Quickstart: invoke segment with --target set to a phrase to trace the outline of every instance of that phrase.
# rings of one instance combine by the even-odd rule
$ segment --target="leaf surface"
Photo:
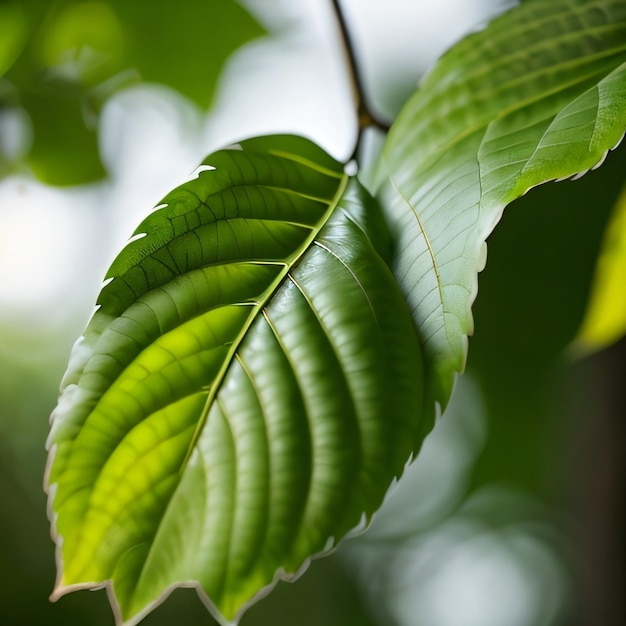
[[[327,550],[378,507],[391,482],[418,446],[428,425],[419,423],[423,400],[421,355],[408,308],[386,262],[391,242],[373,198],[343,173],[343,167],[306,139],[280,136],[250,140],[210,155],[197,178],[172,191],[136,231],[135,236],[112,265],[92,320],[74,349],[52,422],[48,484],[59,558],[59,578],[54,598],[79,587],[97,587],[109,580],[119,623],[134,624],[176,585],[195,585],[207,604],[229,620],[236,619],[250,601],[277,578],[296,575],[310,556]]]
[[[393,125],[385,145],[378,180],[378,195],[390,221],[396,244],[394,271],[408,300],[421,337],[427,370],[428,388],[436,402],[446,406],[456,372],[463,370],[467,349],[467,337],[473,330],[471,306],[477,291],[477,275],[487,259],[485,240],[499,220],[506,205],[535,185],[551,180],[571,177],[601,164],[608,151],[619,143],[626,127],[626,4],[621,0],[531,0],[492,21],[486,29],[467,37],[443,56]]]

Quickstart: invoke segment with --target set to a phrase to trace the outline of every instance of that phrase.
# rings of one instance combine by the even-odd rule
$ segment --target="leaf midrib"
[[[265,307],[288,275],[291,270],[308,250],[334,213],[347,186],[349,178],[345,173],[340,176],[333,172],[333,177],[339,179],[338,187],[326,210],[308,236],[284,262],[278,263],[283,265],[283,269],[266,289],[263,296],[255,303],[244,325],[231,345],[223,364],[215,377],[207,398],[204,409],[190,442],[185,456],[180,467],[178,485],[189,463],[190,459],[207,421],[209,412],[224,379],[233,361],[237,356],[239,348],[247,333],[259,314],[263,316]],[[154,541],[158,533],[160,519],[150,542],[150,546],[141,568],[142,572],[149,559],[154,545]],[[170,498],[161,520],[165,518],[165,514],[174,498]],[[138,578],[142,577],[140,571]]]
[[[188,447],[187,452],[181,464],[179,475],[183,474],[187,466],[208,418],[208,414],[228,370],[239,349],[241,344],[258,315],[262,312],[291,270],[307,251],[335,211],[348,183],[348,175],[342,174],[339,180],[337,191],[329,203],[328,208],[321,217],[308,235],[290,256],[283,262],[279,262],[283,267],[255,304],[238,334],[231,344],[225,359],[212,383],[203,412]]]

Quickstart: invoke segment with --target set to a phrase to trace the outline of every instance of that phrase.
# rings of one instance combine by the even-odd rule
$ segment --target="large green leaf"
[[[135,237],[113,263],[93,317],[73,352],[52,422],[48,484],[59,559],[59,580],[53,596],[111,581],[112,598],[121,623],[134,624],[176,585],[196,585],[202,598],[230,621],[273,580],[294,576],[310,556],[325,551],[372,514],[431,424],[421,422],[423,372],[419,344],[407,306],[386,262],[391,242],[373,199],[333,159],[305,139],[281,136],[251,140],[209,156],[197,178],[174,190],[138,228]]]
[[[427,387],[442,406],[448,400],[455,373],[464,369],[468,336],[473,330],[471,308],[477,289],[477,273],[483,268],[486,256],[485,240],[500,218],[505,205],[540,183],[579,174],[600,164],[608,151],[620,141],[626,127],[626,3],[622,0],[530,0],[490,23],[485,30],[472,34],[449,51],[426,78],[422,86],[401,112],[387,139],[378,178],[378,194],[388,216],[396,242],[395,273],[408,300],[421,335],[429,382]]]

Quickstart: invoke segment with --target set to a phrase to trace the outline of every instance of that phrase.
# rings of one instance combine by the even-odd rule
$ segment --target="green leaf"
[[[264,32],[243,7],[233,0],[189,0],[179,7],[163,2],[117,0],[82,2],[75,0],[47,3],[30,0],[18,2],[12,0],[0,12],[22,19],[19,41],[0,44],[0,70],[3,69],[3,48],[7,48],[5,65],[17,55],[17,43],[24,49],[5,76],[19,93],[19,103],[29,115],[33,126],[34,142],[27,163],[41,180],[54,184],[69,185],[102,178],[104,170],[99,158],[96,129],[99,111],[110,96],[128,84],[144,81],[164,84],[178,91],[205,110],[210,106],[219,75],[232,51]],[[0,93],[0,107],[15,103],[4,102]],[[23,40],[26,34],[30,35],[25,46]]]
[[[27,29],[27,25],[28,21],[21,5],[7,3],[0,6],[0,78],[10,68],[26,43]]]
[[[134,624],[176,585],[196,585],[201,598],[229,620],[236,619],[253,599],[279,578],[293,578],[310,556],[332,548],[347,532],[369,518],[431,424],[421,423],[423,366],[410,312],[385,260],[391,247],[378,207],[356,180],[349,181],[341,165],[307,140],[283,135],[250,140],[210,155],[197,178],[172,191],[136,231],[135,237],[113,263],[92,320],[74,349],[52,422],[48,484],[58,552],[59,578],[53,598],[77,588],[99,586],[109,581],[119,623]]]
[[[387,139],[378,176],[378,195],[390,221],[396,244],[394,271],[408,300],[420,333],[433,399],[446,406],[456,372],[463,370],[467,349],[467,336],[473,329],[471,306],[477,291],[477,273],[483,268],[486,256],[485,240],[499,220],[506,205],[535,185],[551,180],[570,177],[601,164],[608,151],[621,141],[626,125],[626,4],[621,0],[531,0],[493,21],[485,30],[472,34],[450,50],[426,78],[422,86],[401,112]]]
[[[88,125],[84,116],[84,108],[80,98],[68,97],[62,94],[23,90],[20,94],[20,103],[29,116],[33,135],[33,143],[25,159],[26,163],[35,176],[43,182],[53,185],[73,185],[97,180],[105,177],[106,172],[100,158],[96,125],[94,120]]]

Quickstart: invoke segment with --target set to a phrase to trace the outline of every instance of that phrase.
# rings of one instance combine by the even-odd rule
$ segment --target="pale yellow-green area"
[[[581,327],[573,346],[577,354],[587,354],[606,348],[626,334],[626,186],[616,205],[605,235],[597,265],[588,307]]]

